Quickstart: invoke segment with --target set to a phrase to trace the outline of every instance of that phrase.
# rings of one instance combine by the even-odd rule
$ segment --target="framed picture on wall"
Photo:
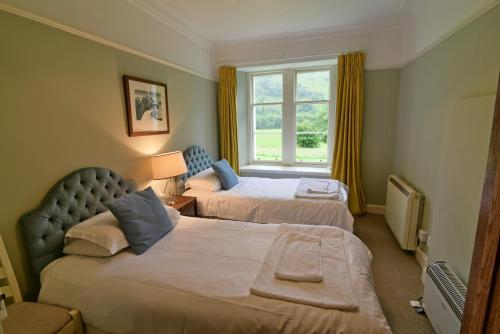
[[[137,136],[163,134],[169,134],[169,119],[168,108],[167,85],[165,84],[126,75],[123,77],[127,112],[128,128],[128,136]]]

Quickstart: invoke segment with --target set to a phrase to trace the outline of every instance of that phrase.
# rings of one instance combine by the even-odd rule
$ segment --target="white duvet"
[[[201,190],[189,189],[183,195],[197,197],[198,214],[202,216],[260,223],[278,223],[321,225],[340,227],[352,233],[354,220],[347,206],[347,193],[345,189],[341,189],[343,201],[327,199],[316,199],[294,198],[300,179],[274,179],[250,177],[239,177],[239,183],[230,190],[213,192]]]
[[[249,333],[390,333],[373,287],[370,267],[371,256],[365,245],[351,233],[343,231],[354,292],[359,303],[359,310],[355,312],[325,309],[251,295],[249,291],[270,246],[278,226],[274,224],[263,225],[238,222],[182,217],[175,229],[168,234],[142,255],[137,256],[128,250],[107,259],[72,255],[63,257],[53,262],[43,271],[39,301],[81,310],[85,325],[100,332],[119,333],[170,333],[174,334]]]

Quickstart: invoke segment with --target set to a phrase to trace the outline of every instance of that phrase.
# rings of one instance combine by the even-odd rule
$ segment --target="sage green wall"
[[[431,236],[428,252],[430,261],[446,260],[465,282],[468,278],[486,164],[488,145],[492,122],[493,106],[500,66],[500,7],[496,7],[402,69],[395,153],[395,171],[421,191],[426,198],[423,227],[429,229]]]
[[[249,161],[248,129],[248,102],[247,98],[248,94],[247,81],[247,72],[237,71],[237,116],[238,138],[238,144],[239,162],[240,166],[247,165]]]
[[[385,205],[387,178],[393,171],[394,149],[394,144],[396,133],[396,123],[398,107],[398,99],[400,70],[395,69],[393,70],[381,70],[365,71],[364,84],[364,95],[365,101],[362,138],[361,165],[362,177],[366,200],[370,204]]]
[[[193,144],[204,145],[213,156],[218,157],[218,135],[216,105],[216,83],[142,58],[125,53],[35,22],[0,11],[0,38],[2,45],[0,55],[0,131],[2,138],[0,142],[2,186],[0,194],[0,232],[6,244],[8,252],[23,293],[34,284],[25,250],[18,220],[23,213],[35,207],[52,185],[69,172],[87,166],[104,166],[117,171],[127,177],[136,179],[141,186],[149,183],[151,179],[149,156],[158,152],[184,149]],[[167,83],[168,89],[171,134],[130,138],[127,134],[122,77],[125,73],[136,76]]]

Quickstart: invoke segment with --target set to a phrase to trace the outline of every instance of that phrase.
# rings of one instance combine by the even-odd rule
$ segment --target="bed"
[[[196,197],[198,214],[205,217],[212,217],[242,221],[248,221],[258,223],[282,223],[336,226],[352,232],[354,220],[347,206],[347,190],[342,188],[343,201],[295,198],[294,194],[300,179],[276,179],[252,177],[240,177],[238,184],[229,190],[221,190],[214,192],[197,189],[188,189],[182,195]],[[211,167],[213,160],[209,154],[202,148],[198,146],[194,146],[183,152],[188,171],[181,179],[185,182],[189,178]]]
[[[72,226],[105,210],[104,202],[134,192],[135,186],[112,171],[100,168],[88,168],[74,172],[64,178],[52,188],[38,207],[21,218],[29,257],[35,273],[40,274],[41,287],[38,301],[79,309],[88,333],[345,333],[391,333],[374,291],[370,266],[371,256],[365,245],[351,233],[337,228],[325,227],[341,231],[345,241],[346,259],[350,267],[350,276],[355,296],[359,303],[359,311],[348,311],[326,309],[261,297],[249,294],[249,288],[254,280],[273,240],[273,235],[280,226],[275,224],[249,224],[244,222],[188,217],[182,217],[174,229],[143,254],[138,256],[127,250],[111,257],[103,258],[62,254],[64,234]]]

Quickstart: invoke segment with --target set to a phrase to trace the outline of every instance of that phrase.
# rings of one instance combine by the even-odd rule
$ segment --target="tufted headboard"
[[[211,163],[213,163],[213,160],[206,150],[199,146],[192,146],[183,152],[185,162],[186,162],[188,172],[181,177],[181,180],[184,182],[190,177],[202,171],[211,167]]]
[[[62,256],[65,233],[70,227],[107,210],[105,203],[135,191],[135,183],[124,179],[115,172],[104,168],[92,167],[78,170],[64,177],[51,188],[38,207],[22,216],[20,221],[24,228],[25,240],[30,260],[34,270],[37,275],[52,261]]]

